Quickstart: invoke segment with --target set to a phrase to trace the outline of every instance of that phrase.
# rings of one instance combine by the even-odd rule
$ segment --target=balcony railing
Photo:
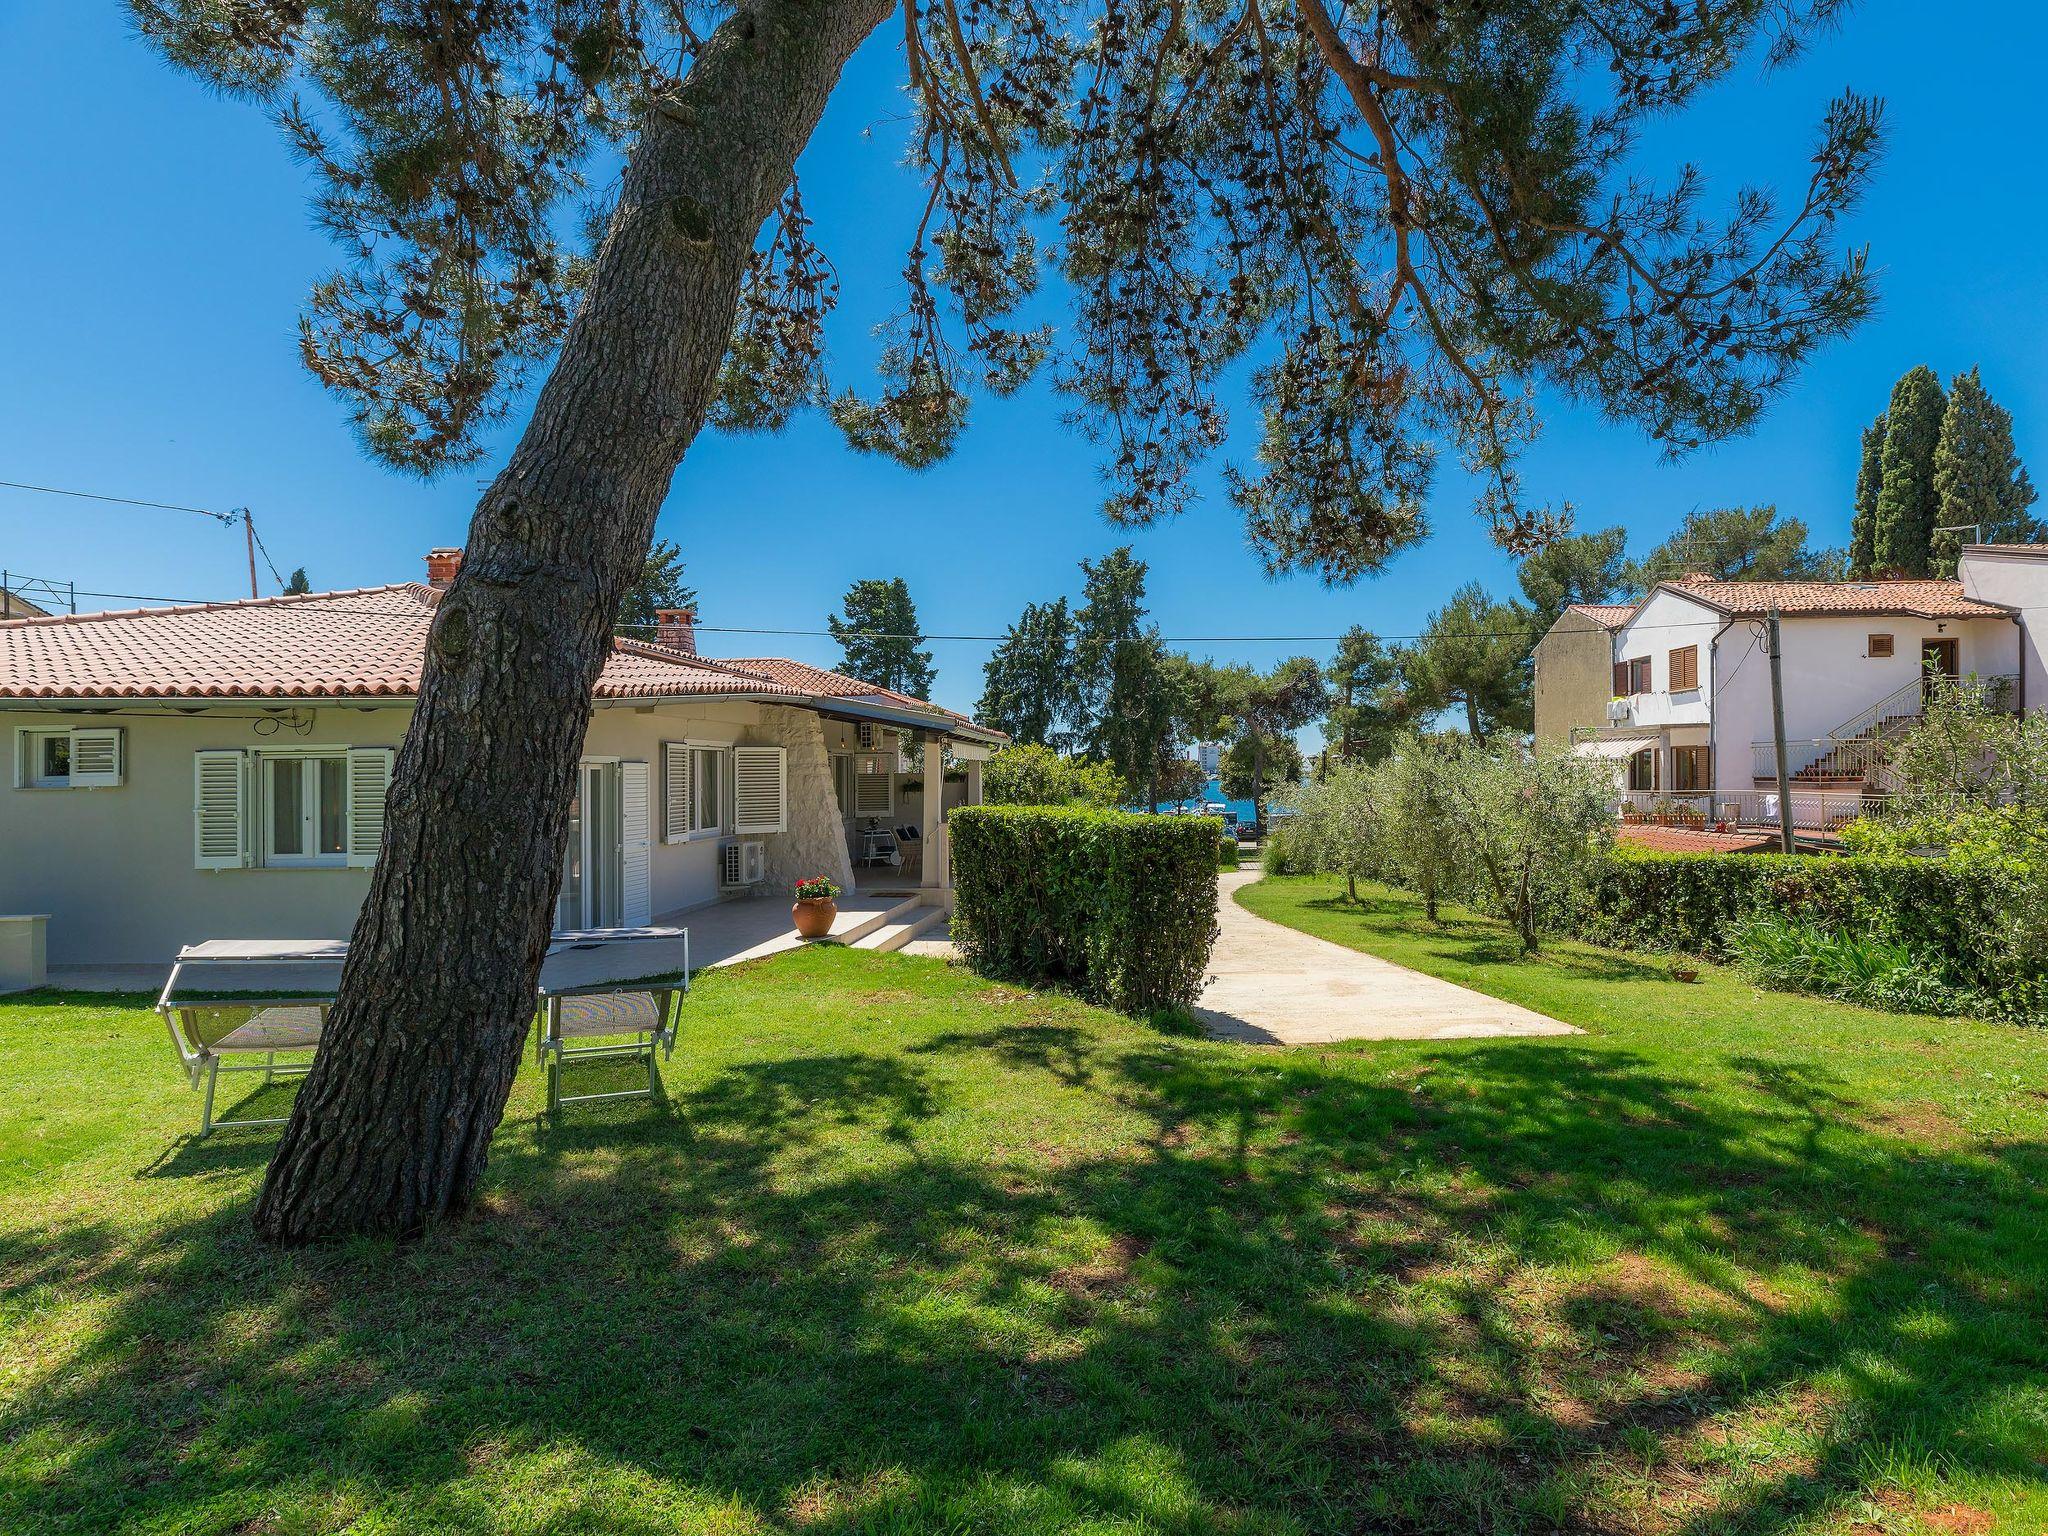
[[[1624,792],[1619,816],[1624,824],[1657,825],[1712,831],[1776,830],[1779,826],[1778,797],[1774,790],[1685,792],[1629,790]],[[1882,808],[1886,796],[1854,788],[1794,785],[1789,798],[1795,832],[1834,833],[1851,821]]]

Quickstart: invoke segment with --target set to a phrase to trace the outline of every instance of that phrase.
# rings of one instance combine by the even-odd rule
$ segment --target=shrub
[[[2031,1017],[2040,1012],[2042,969],[2036,950],[2015,941],[2014,916],[2028,903],[2028,884],[1993,866],[1927,858],[1799,855],[1653,854],[1622,850],[1600,867],[1579,897],[1576,931],[1588,940],[1625,947],[1732,954],[1738,931],[1760,965],[1771,942],[1753,920],[1775,918],[1910,957],[1944,987],[1979,994],[1976,1005],[2012,1016]],[[1831,959],[1838,982],[1862,966],[1878,966],[1876,951],[1853,956],[1843,947]],[[1890,1006],[1903,1006],[1918,984],[1897,977],[1886,983]]]
[[[1734,920],[1725,934],[1726,947],[1741,969],[1761,984],[1780,990],[1817,993],[1868,1006],[1909,1012],[1936,1013],[1964,1011],[1980,1004],[1977,996],[1947,983],[1938,960],[1916,956],[1908,945],[1765,912],[1750,912]]]
[[[1237,870],[1240,866],[1240,851],[1238,843],[1234,836],[1226,833],[1219,837],[1217,849],[1217,868],[1221,870]]]
[[[1216,928],[1216,872],[1221,828],[1216,818],[1149,815],[1071,807],[979,806],[957,809],[949,819],[956,901],[952,935],[975,970],[1000,979],[1070,988],[1085,998],[1133,1014],[1192,1005],[1200,991]]]
[[[1064,756],[1041,744],[1014,744],[998,750],[984,766],[983,791],[986,803],[1006,805],[1057,805],[1078,804],[1108,808],[1127,804],[1133,796],[1128,786],[1108,765]]]

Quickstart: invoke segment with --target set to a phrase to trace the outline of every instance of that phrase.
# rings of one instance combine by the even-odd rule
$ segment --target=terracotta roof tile
[[[1568,607],[1569,611],[1590,619],[1609,629],[1619,629],[1636,610],[1636,604],[1573,604]]]
[[[924,711],[934,711],[960,723],[972,724],[971,718],[901,692],[865,682],[854,677],[785,658],[721,658],[719,665],[751,671],[806,693],[851,699],[867,699],[873,702]]]
[[[416,692],[428,627],[439,593],[426,585],[404,584],[300,596],[0,621],[0,698],[411,698]],[[768,678],[622,639],[607,662],[595,693],[601,698],[743,694],[800,696],[801,691]]]
[[[1924,579],[1889,579],[1858,582],[1749,582],[1690,577],[1661,583],[1659,588],[1683,594],[1727,614],[1765,615],[1775,606],[1784,614],[1892,614],[1926,618],[2009,617],[2007,608],[1966,597],[1959,581]]]
[[[1771,835],[1759,833],[1724,833],[1673,827],[1625,824],[1616,829],[1617,841],[1649,851],[1746,853],[1771,850],[1776,841]]]

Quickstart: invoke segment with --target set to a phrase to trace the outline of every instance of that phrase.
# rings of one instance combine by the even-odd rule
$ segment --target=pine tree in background
[[[1628,570],[1625,556],[1626,530],[1620,526],[1600,531],[1569,535],[1558,539],[1523,560],[1518,567],[1518,581],[1537,614],[1537,630],[1547,630],[1569,605],[1609,603],[1625,587]]]
[[[1863,432],[1846,573],[1853,579],[1869,578],[1874,570],[1878,496],[1882,481],[1882,454],[1886,433],[1887,415],[1881,412]]]
[[[1326,766],[1332,754],[1342,761],[1377,762],[1388,754],[1395,736],[1409,719],[1401,683],[1401,653],[1361,626],[1352,626],[1340,639],[1337,652],[1324,674],[1329,688],[1328,712],[1322,726],[1327,749],[1322,758]]]
[[[931,653],[917,648],[923,638],[906,582],[901,578],[854,581],[843,599],[843,615],[827,616],[828,629],[842,647],[844,670],[854,677],[922,699],[929,699],[935,677]]]
[[[985,687],[976,712],[981,723],[1004,732],[1017,742],[1064,748],[1070,735],[1077,702],[1073,670],[1074,621],[1064,596],[1050,603],[1028,604],[984,665]]]
[[[636,638],[652,639],[657,612],[664,609],[694,610],[697,593],[683,582],[684,565],[679,546],[673,541],[658,539],[652,543],[638,575],[621,600],[617,626]]]
[[[2040,538],[2044,526],[2027,512],[2038,497],[2014,447],[2011,414],[1989,397],[1976,366],[1953,379],[1933,458],[1933,481],[1936,503],[1930,561],[1932,574],[1953,577],[1963,542],[2030,543]]]
[[[1409,695],[1418,715],[1462,705],[1468,735],[1481,743],[1498,730],[1528,731],[1533,720],[1531,651],[1536,637],[1534,611],[1517,601],[1495,602],[1476,581],[1456,589],[1446,606],[1431,615],[1420,638],[1403,653],[1403,669]]]
[[[1695,509],[1687,515],[1676,532],[1628,568],[1628,585],[1644,593],[1660,582],[1700,573],[1724,581],[1839,580],[1846,560],[1840,549],[1810,549],[1806,524],[1798,518],[1780,516],[1773,505],[1744,508]]]
[[[285,595],[302,595],[310,593],[311,587],[309,578],[304,567],[296,567],[283,589]]]
[[[1946,399],[1933,370],[1921,364],[1902,376],[1894,387],[1887,413],[1873,543],[1873,573],[1919,577],[1928,574],[1931,534],[1936,521],[1934,459]]]
[[[1108,764],[1136,789],[1148,785],[1157,756],[1162,718],[1151,697],[1160,691],[1163,650],[1155,630],[1144,626],[1146,563],[1136,560],[1129,546],[1120,547],[1096,562],[1083,561],[1084,602],[1075,619],[1074,659],[1078,736],[1086,755]]]

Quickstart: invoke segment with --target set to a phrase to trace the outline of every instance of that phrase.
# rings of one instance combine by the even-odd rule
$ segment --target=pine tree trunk
[[[463,563],[432,624],[417,708],[395,766],[383,850],[355,928],[323,1051],[301,1089],[256,1205],[254,1224],[263,1237],[291,1243],[351,1232],[410,1234],[471,1205],[532,1023],[538,972],[551,929],[577,765],[620,599],[643,561],[671,475],[704,420],[730,336],[745,262],[850,54],[893,9],[887,0],[758,0],[721,23],[683,83],[653,112],[623,172],[621,191],[585,298],[518,446],[474,513]]]

